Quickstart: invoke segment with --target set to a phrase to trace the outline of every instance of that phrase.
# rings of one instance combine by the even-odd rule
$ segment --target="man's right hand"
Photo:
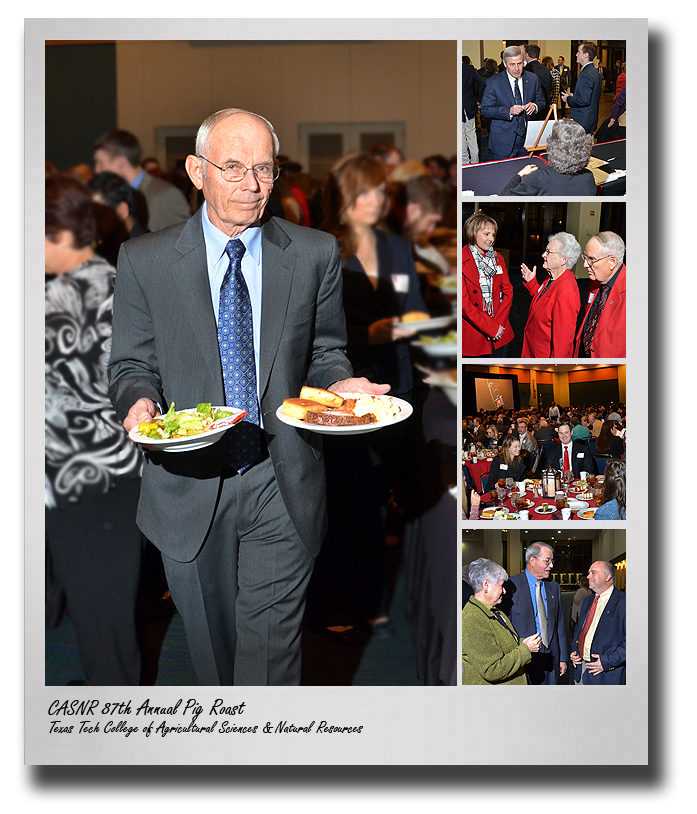
[[[145,398],[141,398],[131,407],[123,423],[124,428],[127,433],[142,422],[150,423],[156,417],[160,414],[156,405],[149,399]]]

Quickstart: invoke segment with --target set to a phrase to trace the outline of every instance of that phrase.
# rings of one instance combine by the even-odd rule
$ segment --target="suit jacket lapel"
[[[185,225],[174,249],[178,255],[168,269],[171,285],[179,291],[179,301],[186,312],[191,326],[191,336],[182,338],[182,342],[198,342],[206,367],[200,374],[218,383],[220,400],[219,404],[224,404],[224,394],[215,316],[212,304],[205,247],[201,222],[200,209]]]
[[[268,385],[270,374],[284,331],[290,297],[290,292],[294,274],[295,258],[290,252],[284,250],[293,242],[275,219],[270,219],[262,227],[262,304],[259,391],[262,399]]]

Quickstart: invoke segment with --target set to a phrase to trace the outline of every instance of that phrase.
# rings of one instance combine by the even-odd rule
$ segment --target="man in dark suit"
[[[545,120],[546,112],[549,107],[552,91],[552,76],[550,70],[545,67],[539,60],[540,50],[539,46],[532,44],[521,46],[526,63],[524,69],[529,72],[534,73],[537,78],[544,97],[545,107],[541,112],[539,111],[530,118],[534,120]]]
[[[598,53],[595,43],[585,42],[580,44],[576,55],[576,59],[581,68],[573,93],[567,92],[561,94],[561,98],[570,108],[570,118],[582,126],[586,133],[594,133],[598,126],[598,115],[600,98],[602,93],[602,80],[592,61]]]
[[[557,69],[560,75],[560,109],[563,115],[566,106],[563,97],[564,93],[571,90],[571,72],[569,66],[566,65],[563,56],[558,56]]]
[[[147,454],[137,519],[143,534],[161,550],[170,592],[183,620],[194,667],[201,685],[292,685],[300,682],[300,632],[307,586],[327,524],[324,469],[320,436],[285,425],[275,415],[284,398],[297,397],[303,384],[341,392],[385,393],[390,387],[355,378],[344,351],[346,332],[342,305],[340,252],[334,237],[264,215],[277,172],[278,140],[271,124],[258,115],[232,108],[212,115],[200,126],[195,155],[187,156],[186,171],[206,202],[188,222],[125,243],[120,256],[114,302],[113,345],[109,369],[111,399],[127,431],[165,412],[172,403],[181,409],[204,402],[235,407],[238,394],[249,413],[220,442],[191,452]],[[226,350],[226,330],[243,333],[234,352]],[[244,379],[235,393],[235,380]]]
[[[463,55],[462,60],[462,133],[463,153],[462,160],[463,164],[474,164],[479,162],[479,156],[476,129],[476,116],[485,86],[485,81],[473,67],[468,56]]]
[[[524,148],[528,121],[533,115],[546,110],[543,94],[536,76],[523,70],[523,58],[521,50],[518,46],[510,46],[503,51],[503,59],[505,70],[493,76],[487,81],[481,104],[481,115],[490,121],[489,134],[489,148],[497,160],[520,156],[527,154]]]
[[[574,636],[573,651],[570,656],[575,668],[574,677],[575,684],[594,685],[626,685],[626,598],[624,593],[614,587],[615,568],[610,562],[598,561],[591,565],[588,575],[588,583],[592,593],[583,600]]]
[[[594,473],[595,469],[593,457],[587,445],[572,440],[572,429],[569,423],[563,421],[558,428],[558,436],[561,443],[547,452],[547,460],[552,467],[560,469],[562,472],[571,470],[575,479],[580,479],[580,472]]]
[[[559,584],[549,578],[554,562],[554,553],[551,547],[543,543],[534,543],[526,549],[526,567],[524,572],[512,576],[504,585],[506,593],[500,607],[509,617],[519,636],[523,638],[538,633],[542,641],[539,652],[533,654],[527,671],[530,683],[537,685],[545,684],[556,685],[567,670],[568,651]]]

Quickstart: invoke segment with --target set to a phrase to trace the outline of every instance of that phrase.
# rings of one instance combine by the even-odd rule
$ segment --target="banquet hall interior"
[[[521,271],[522,263],[531,270],[536,269],[537,280],[541,285],[548,276],[544,268],[542,252],[546,249],[550,236],[563,232],[573,235],[584,251],[588,240],[599,233],[610,231],[620,236],[626,244],[626,206],[624,202],[595,200],[578,202],[549,200],[520,203],[491,199],[484,201],[462,201],[462,225],[475,213],[481,213],[493,219],[498,226],[494,248],[503,258],[513,290],[509,321],[514,334],[507,353],[509,358],[519,358],[523,356],[524,335],[532,297],[525,285]],[[576,329],[582,324],[590,288],[590,280],[582,256],[571,269],[577,281],[581,306],[578,312]]]
[[[494,507],[506,505],[513,515],[517,491],[511,483],[506,494],[493,494],[497,479],[519,470],[517,481],[526,480],[525,495],[530,519],[551,521],[563,519],[559,509],[563,506],[569,513],[568,520],[592,520],[601,505],[615,498],[616,473],[622,484],[621,510],[625,502],[625,473],[627,427],[626,404],[626,365],[600,364],[481,365],[463,364],[461,372],[462,400],[462,455],[463,521],[476,522],[493,515]],[[502,449],[507,436],[520,441],[516,459],[503,465]],[[567,448],[571,459],[562,459],[562,441],[572,444]],[[556,495],[567,500],[555,506]],[[607,480],[608,489],[605,493],[601,485]]]
[[[410,243],[428,323],[406,339],[413,378],[412,479],[407,491],[418,496],[413,502],[392,483],[388,499],[381,507],[383,551],[369,553],[381,563],[387,622],[379,631],[343,623],[332,614],[337,582],[343,573],[360,571],[360,544],[340,551],[328,544],[310,587],[303,637],[303,679],[304,685],[455,685],[457,668],[457,561],[451,538],[457,534],[456,488],[457,474],[456,299],[458,274],[457,128],[452,106],[457,94],[457,50],[455,41],[200,41],[147,39],[109,42],[46,41],[46,173],[65,173],[89,183],[95,177],[94,146],[101,135],[118,128],[137,136],[148,173],[179,189],[193,214],[201,203],[184,170],[185,157],[194,151],[198,125],[214,111],[231,107],[254,111],[271,121],[279,137],[283,171],[272,196],[280,216],[306,227],[322,228],[322,187],[336,163],[352,152],[368,153],[384,166],[389,207],[383,227]],[[168,590],[158,552],[147,542],[138,612],[143,657],[142,684],[196,685],[181,619]],[[49,572],[50,611],[46,631],[46,684],[84,683],[73,625]],[[438,194],[431,210],[423,203],[419,222],[408,219],[410,181],[427,178]],[[111,243],[111,232],[99,232],[98,245],[114,266],[122,237]],[[340,439],[334,442],[334,465],[341,467]]]
[[[616,570],[613,587],[626,593],[627,571],[626,544],[626,531],[622,529],[597,528],[593,526],[585,526],[579,529],[525,529],[519,526],[504,528],[490,526],[462,529],[462,557],[463,605],[468,594],[466,582],[468,565],[479,558],[486,558],[503,567],[509,578],[525,570],[525,552],[528,546],[537,542],[552,546],[554,554],[554,563],[550,578],[560,585],[563,617],[567,640],[571,642],[572,624],[572,605],[591,564],[598,561],[612,562]],[[559,684],[569,683],[568,673],[560,679]],[[587,588],[581,593],[589,593]]]

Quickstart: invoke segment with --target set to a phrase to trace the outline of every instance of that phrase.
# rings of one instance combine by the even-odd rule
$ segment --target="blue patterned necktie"
[[[231,259],[220,290],[218,329],[218,337],[225,394],[226,405],[248,411],[243,421],[225,435],[226,445],[226,464],[241,474],[249,469],[260,456],[261,446],[254,346],[252,309],[250,295],[242,273],[241,263],[245,250],[244,244],[238,240],[230,240],[224,249]]]
[[[526,132],[527,127],[524,114],[519,114],[516,118],[515,129],[516,127],[516,133],[522,135]],[[518,84],[518,80],[514,78],[514,104],[522,106],[523,103],[520,90]]]

